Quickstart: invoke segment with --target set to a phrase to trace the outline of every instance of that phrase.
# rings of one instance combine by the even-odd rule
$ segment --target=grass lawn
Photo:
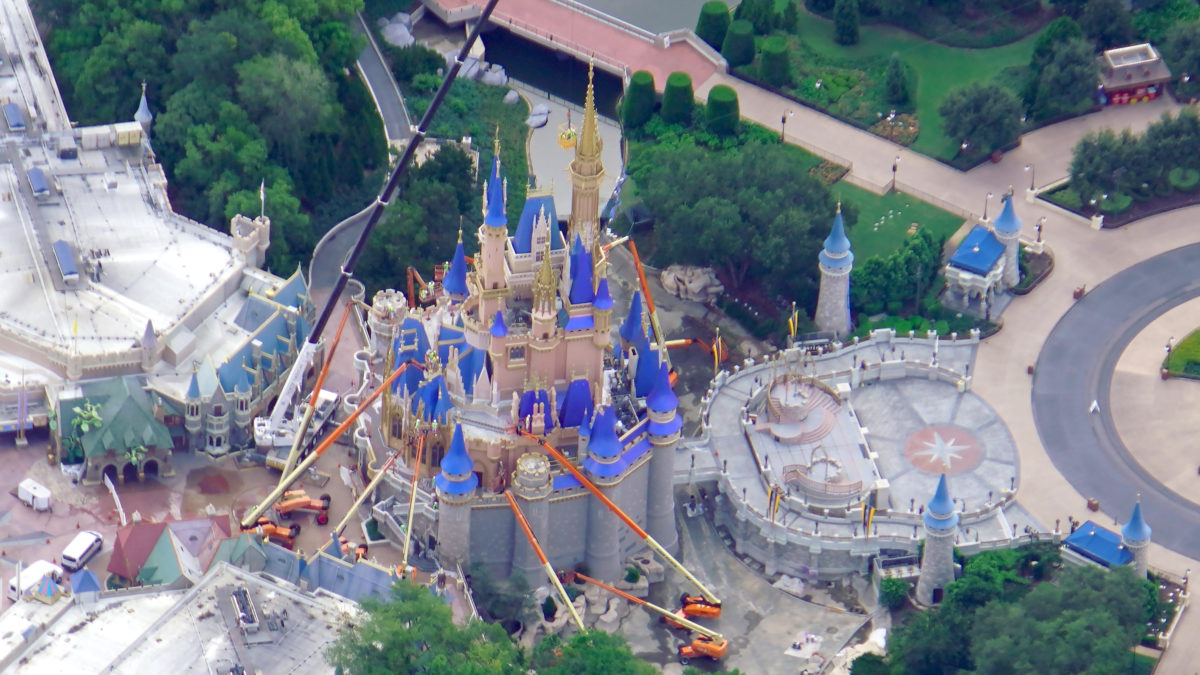
[[[822,87],[840,77],[844,96],[860,99],[847,110],[846,116],[863,125],[873,124],[893,107],[883,102],[883,75],[889,57],[896,52],[919,76],[916,83],[914,105],[922,129],[912,149],[940,159],[950,159],[959,151],[959,139],[946,138],[937,109],[948,91],[975,81],[990,81],[1006,68],[1026,66],[1031,56],[1036,34],[1006,46],[984,49],[954,48],[932,43],[902,29],[881,25],[862,25],[860,44],[846,47],[834,43],[832,22],[804,12],[796,30],[804,48],[795,52],[810,63],[793,63],[797,75],[796,90],[788,90],[804,100],[827,106],[827,101],[817,98],[816,80],[822,79]],[[830,71],[826,77],[813,70],[820,68]]]
[[[831,186],[832,193],[842,201],[854,204],[859,210],[858,222],[848,232],[856,259],[863,262],[872,255],[887,256],[898,250],[908,236],[908,230],[913,222],[935,234],[949,238],[963,224],[963,219],[904,193],[890,192],[880,196],[843,181]]]
[[[1187,375],[1200,378],[1200,329],[1188,335],[1173,348],[1166,360],[1167,368],[1172,375]]]

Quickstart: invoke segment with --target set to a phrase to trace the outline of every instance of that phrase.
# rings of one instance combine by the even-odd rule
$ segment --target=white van
[[[68,545],[64,550],[61,557],[63,567],[67,570],[73,572],[83,568],[92,557],[101,551],[103,544],[102,535],[94,531],[85,531],[78,534]]]
[[[59,566],[44,560],[38,560],[20,569],[19,575],[14,575],[8,585],[8,598],[15,602],[20,597],[37,587],[45,577],[50,575],[61,577],[63,570]],[[20,581],[20,590],[18,593],[18,577]]]

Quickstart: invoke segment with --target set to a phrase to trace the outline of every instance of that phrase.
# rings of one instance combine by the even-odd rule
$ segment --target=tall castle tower
[[[1135,505],[1130,520],[1121,530],[1122,544],[1133,556],[1133,565],[1138,578],[1145,578],[1147,573],[1148,557],[1148,551],[1151,539],[1152,530],[1143,519],[1139,501]]]
[[[932,605],[940,602],[943,589],[955,580],[956,573],[953,552],[959,518],[948,492],[946,474],[941,474],[934,497],[927,505],[923,516],[925,540],[916,595],[918,602],[924,605]]]
[[[600,183],[605,174],[601,156],[603,145],[599,132],[594,100],[593,67],[589,65],[588,82],[585,99],[584,118],[575,149],[575,157],[569,167],[572,186],[572,206],[569,220],[567,241],[570,246],[578,235],[585,250],[591,251],[594,247],[599,226],[599,193]]]
[[[508,232],[506,212],[506,184],[500,174],[500,147],[498,137],[495,142],[492,170],[484,195],[484,220],[478,231],[480,262],[475,265],[480,293],[480,316],[491,317],[503,309],[509,290],[507,278],[509,273],[506,264],[505,254],[508,241]]]
[[[647,409],[650,422],[648,427],[650,441],[653,446],[653,454],[651,459],[647,501],[647,529],[651,536],[669,551],[675,551],[679,545],[674,513],[674,497],[673,480],[675,468],[676,444],[680,436],[682,420],[677,413],[678,399],[670,383],[669,365],[662,361],[654,388],[646,398]]]
[[[818,328],[823,331],[830,331],[839,337],[849,334],[851,330],[849,299],[850,274],[853,267],[853,256],[850,242],[845,233],[843,219],[839,202],[830,234],[824,242],[824,248],[819,255],[819,264],[821,275],[818,301],[815,318]]]
[[[1011,186],[1003,198],[1004,206],[1000,215],[996,217],[993,226],[995,236],[1005,247],[1005,260],[1003,274],[1004,286],[1010,288],[1019,284],[1019,237],[1022,225],[1021,220],[1016,216],[1013,204],[1013,191]]]
[[[434,478],[437,494],[441,504],[438,515],[438,553],[445,568],[452,568],[456,563],[467,563],[470,550],[470,504],[480,483],[474,471],[474,463],[466,450],[461,426],[456,424],[450,446],[440,464],[441,471]]]

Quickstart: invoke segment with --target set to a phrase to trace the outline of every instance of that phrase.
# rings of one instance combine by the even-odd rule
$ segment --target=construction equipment
[[[440,86],[404,148],[379,195],[370,209],[370,214],[353,248],[342,265],[328,299],[292,367],[271,417],[272,427],[278,427],[282,422],[284,412],[287,408],[312,360],[318,341],[347,285],[372,233],[380,220],[387,205],[398,193],[404,177],[411,167],[413,158],[426,136],[433,117],[445,99],[476,42],[481,31],[487,26],[498,0],[488,0],[469,32],[462,46],[447,70]],[[287,462],[279,485],[268,500],[254,509],[246,518],[246,522],[254,522],[299,475],[300,469],[291,470],[291,462]],[[344,424],[312,454],[301,462],[300,467],[307,468],[329,444],[350,426]],[[300,429],[294,444],[303,440],[305,429]],[[360,407],[355,413],[354,418],[365,408]],[[382,389],[372,396],[372,400],[381,393]],[[392,375],[387,384],[396,376],[398,372]]]
[[[407,570],[410,549],[412,525],[415,511],[415,504],[421,463],[427,432],[427,430],[419,435],[416,457],[413,467],[413,474],[410,489],[409,504],[407,522],[405,530],[402,561],[402,568]]]
[[[558,593],[560,600],[567,608],[574,621],[581,632],[587,631],[581,620],[570,597],[566,592],[531,529],[526,518],[510,492],[506,490],[504,494],[519,523],[542,565],[545,572]]]
[[[314,451],[305,458],[289,473],[285,473],[277,487],[258,505],[249,510],[243,517],[242,524],[244,528],[256,522],[261,515],[282,496],[289,486],[302,476],[304,472],[356,422],[359,416],[371,406],[397,378],[411,366],[423,369],[421,365],[412,359],[398,366],[366,399],[361,402],[354,412],[321,442]]]
[[[695,639],[678,647],[677,652],[679,662],[683,665],[688,665],[693,658],[706,657],[717,661],[725,656],[729,645],[721,634],[682,617],[680,613],[671,611],[615,588],[576,571],[576,578],[595,585],[634,603],[642,606],[662,616],[669,623],[699,633]]]
[[[295,540],[300,534],[301,528],[299,524],[293,523],[286,527],[276,524],[266,517],[259,517],[249,526],[242,524],[242,531],[253,531],[260,535],[276,541],[286,548],[291,549]]]
[[[256,444],[265,455],[265,462],[268,467],[283,470],[287,469],[289,461],[293,464],[310,452],[318,438],[325,432],[336,411],[337,406],[342,398],[338,393],[320,388],[317,393],[315,410],[307,400],[301,407],[302,412],[291,420],[285,420],[283,426],[272,431],[269,427],[269,420],[265,418],[256,418],[255,423]],[[300,443],[296,443],[296,435],[300,428],[306,425],[302,422],[306,418],[310,420],[304,432]],[[271,441],[265,447],[257,442],[261,432],[263,436],[270,434]],[[297,454],[293,456],[291,450],[297,448]]]
[[[659,348],[660,355],[670,367],[670,360],[669,353],[665,345],[665,337],[656,313],[654,304],[636,245],[633,240],[629,239],[628,243],[635,265],[644,299],[646,303],[652,331]]]
[[[295,512],[315,512],[315,520],[318,525],[324,525],[328,523],[329,518],[328,514],[331,498],[330,494],[323,494],[317,499],[310,498],[304,490],[294,490],[284,492],[280,500],[274,504],[273,509],[280,519],[290,519]]]
[[[587,489],[595,496],[627,526],[635,533],[670,566],[688,579],[701,591],[704,601],[719,614],[722,602],[700,581],[602,492],[562,453],[544,440],[522,429],[519,433],[538,442],[541,446],[576,478]]]

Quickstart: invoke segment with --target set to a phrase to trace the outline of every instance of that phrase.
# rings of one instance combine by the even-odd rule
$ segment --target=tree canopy
[[[657,671],[653,666],[636,658],[632,653],[623,638],[596,629],[577,634],[565,641],[556,636],[547,637],[535,648],[532,658],[532,664],[539,675],[651,675]]]
[[[368,171],[384,166],[386,158],[382,124],[365,87],[350,68],[364,43],[347,28],[346,20],[361,8],[361,0],[252,0],[237,3],[191,0],[50,0],[33,4],[41,23],[51,27],[46,43],[70,115],[81,124],[102,124],[131,119],[143,81],[156,119],[152,141],[170,180],[172,202],[177,211],[217,229],[226,230],[231,213],[257,214],[259,184],[266,182],[266,213],[272,220],[273,239],[267,266],[285,275],[309,256],[317,234],[309,216],[321,212],[324,228],[362,207],[358,200]],[[337,209],[326,206],[341,199]]]
[[[1015,140],[1021,131],[1021,111],[1019,102],[1008,90],[995,83],[973,83],[952,91],[943,99],[938,111],[944,121],[945,133],[952,139],[960,139],[968,146],[964,149],[971,154],[985,154],[1001,148]]]

